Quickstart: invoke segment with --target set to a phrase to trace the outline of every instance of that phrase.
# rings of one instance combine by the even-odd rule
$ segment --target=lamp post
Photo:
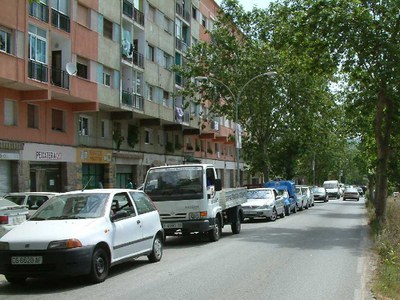
[[[218,82],[224,86],[228,90],[235,101],[235,124],[236,128],[235,132],[236,152],[235,157],[236,155],[236,187],[240,187],[240,167],[239,150],[241,146],[239,142],[240,136],[240,127],[238,123],[239,121],[239,109],[240,99],[241,95],[244,90],[251,82],[260,77],[267,76],[272,77],[278,74],[274,71],[269,71],[271,72],[266,72],[253,77],[244,84],[240,89],[236,98],[234,94],[230,88],[226,84],[219,80],[213,77],[209,77],[199,76],[194,79],[201,80],[214,80]]]

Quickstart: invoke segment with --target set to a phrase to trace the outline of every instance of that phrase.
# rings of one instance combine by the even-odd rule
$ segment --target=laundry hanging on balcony
[[[183,108],[177,107],[175,109],[175,119],[177,123],[182,124],[184,113],[182,109]]]

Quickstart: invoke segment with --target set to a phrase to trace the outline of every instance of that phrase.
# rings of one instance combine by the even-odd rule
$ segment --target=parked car
[[[315,187],[311,190],[313,191],[313,195],[314,201],[319,201],[328,202],[329,200],[329,198],[325,188],[323,187]]]
[[[297,198],[295,192],[295,185],[293,181],[283,180],[274,180],[264,183],[263,187],[276,189],[279,192],[287,193],[288,195],[288,199],[285,198],[285,213],[286,215],[290,215],[290,213],[296,213],[297,211]]]
[[[275,221],[279,215],[281,218],[285,217],[284,201],[283,197],[278,195],[278,191],[274,189],[270,188],[257,188],[253,189],[247,189],[247,202],[242,205],[245,219],[246,218],[252,219],[258,217],[266,218],[271,221]]]
[[[33,214],[35,210],[36,210],[45,202],[49,199],[58,194],[59,193],[51,192],[12,192],[14,193],[9,193],[4,196],[4,198],[13,202],[19,205],[27,205],[31,215],[32,214]]]
[[[310,187],[301,185],[300,188],[302,189],[302,193],[305,195],[307,202],[307,208],[314,206],[314,198]]]
[[[357,188],[353,187],[349,187],[344,190],[343,199],[343,201],[350,199],[356,200],[359,201],[360,197],[360,195]]]
[[[86,275],[91,282],[96,283],[102,282],[107,278],[110,267],[130,259],[146,255],[151,262],[161,261],[164,235],[159,214],[151,200],[144,192],[130,189],[94,189],[74,191],[57,195],[45,202],[34,214],[30,219],[16,227],[0,239],[0,274],[4,274],[7,280],[12,283],[24,282],[27,277],[45,277]]]
[[[297,202],[298,210],[302,211],[304,209],[308,209],[308,202],[306,194],[305,194],[300,186],[296,186],[296,192]]]
[[[26,206],[22,205],[18,205],[13,202],[3,198],[0,198],[0,237],[4,236],[4,235],[10,231],[18,225],[26,221],[29,215],[29,212]]]

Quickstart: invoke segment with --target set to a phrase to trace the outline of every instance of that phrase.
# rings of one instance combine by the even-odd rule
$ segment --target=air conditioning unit
[[[210,123],[211,127],[211,129],[215,130],[219,130],[219,122],[217,121],[211,121],[211,125]]]

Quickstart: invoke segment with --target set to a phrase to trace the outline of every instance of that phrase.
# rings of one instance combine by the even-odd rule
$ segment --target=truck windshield
[[[144,188],[144,192],[154,201],[190,200],[202,199],[204,195],[203,180],[203,169],[200,167],[186,167],[153,169],[148,172]]]

